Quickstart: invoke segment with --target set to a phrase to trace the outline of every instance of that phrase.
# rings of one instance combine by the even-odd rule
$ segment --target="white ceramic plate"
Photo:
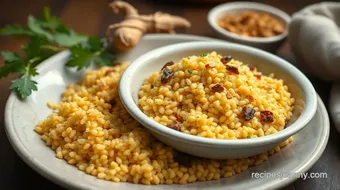
[[[64,64],[69,55],[69,52],[63,52],[47,60],[39,66],[38,71],[41,75],[37,78],[39,91],[32,94],[27,100],[23,101],[18,100],[15,94],[11,94],[7,102],[5,113],[5,120],[6,132],[11,143],[15,150],[25,162],[42,175],[54,182],[69,189],[86,189],[101,190],[105,189],[116,190],[120,189],[129,190],[137,189],[141,190],[182,189],[201,189],[209,190],[242,189],[275,189],[285,186],[298,178],[293,177],[285,178],[252,178],[252,172],[261,172],[281,174],[291,172],[307,172],[311,167],[319,158],[323,152],[328,141],[329,133],[329,121],[327,112],[323,103],[318,97],[318,109],[314,117],[310,122],[307,127],[294,136],[294,141],[286,147],[279,153],[270,157],[268,161],[259,166],[253,167],[247,171],[230,178],[207,182],[198,182],[186,185],[167,185],[149,186],[126,183],[116,183],[97,179],[78,170],[76,167],[69,165],[64,161],[56,158],[54,151],[47,147],[37,134],[33,130],[36,124],[50,114],[51,110],[46,105],[47,101],[58,102],[63,91],[68,83],[74,83],[80,78],[83,73],[78,73],[65,69]],[[183,35],[170,35],[161,34],[157,35],[148,35],[143,38],[138,46],[131,51],[119,55],[119,60],[124,61],[131,61],[150,50],[165,45],[183,42],[192,41],[214,40],[214,39],[195,36]]]

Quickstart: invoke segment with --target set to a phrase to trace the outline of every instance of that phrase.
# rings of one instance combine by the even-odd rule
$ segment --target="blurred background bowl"
[[[288,33],[288,26],[291,20],[291,18],[288,14],[281,10],[272,6],[260,3],[241,1],[243,2],[236,2],[220,4],[209,11],[208,18],[208,23],[216,33],[219,38],[232,42],[250,46],[258,48],[273,53],[277,51],[287,37]],[[243,11],[254,11],[262,13],[266,13],[269,14],[283,23],[285,27],[285,31],[282,34],[271,37],[244,37],[239,35],[235,33],[230,32],[223,28],[218,25],[218,22],[226,13],[237,14]]]

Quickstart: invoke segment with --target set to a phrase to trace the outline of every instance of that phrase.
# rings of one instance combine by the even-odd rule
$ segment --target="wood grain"
[[[26,24],[26,19],[28,14],[39,15],[44,6],[50,6],[53,14],[60,16],[64,23],[79,32],[103,37],[107,26],[123,19],[122,15],[115,15],[108,7],[109,0],[38,0],[26,1],[13,0],[1,2],[0,11],[0,28],[7,24],[11,24],[15,23],[22,24]],[[15,76],[11,74],[9,77],[0,80],[0,152],[0,187],[7,190],[32,188],[37,189],[49,189],[53,190],[62,188],[47,180],[27,166],[18,156],[10,145],[4,131],[3,122],[4,107],[8,96],[10,92],[8,89],[10,82]],[[206,36],[215,37],[213,31],[208,25],[206,17],[209,10],[220,2],[228,2],[225,0],[213,0],[215,1],[200,0],[127,0],[139,9],[142,14],[150,14],[156,11],[162,11],[186,17],[193,25],[189,30],[178,32]],[[321,158],[308,172],[326,172],[328,175],[326,179],[310,179],[304,180],[300,179],[284,188],[284,190],[296,190],[305,189],[309,190],[328,189],[340,189],[340,150],[338,147],[340,143],[340,136],[332,126],[329,142]],[[320,2],[316,0],[301,0],[297,1],[291,0],[257,0],[279,8],[287,13],[291,14],[310,4]],[[330,83],[321,80],[308,76],[326,105],[328,104],[328,100],[330,87]],[[21,44],[25,43],[25,39],[21,38],[14,39],[5,37],[0,37],[0,51],[7,50],[18,51]],[[297,65],[291,52],[287,41],[281,48],[277,54],[292,63]],[[1,60],[0,65],[3,64]]]
[[[86,0],[82,1],[78,0],[71,0],[67,2],[65,7],[61,12],[61,19],[66,26],[72,27],[76,31],[80,33],[84,33],[90,35],[98,35],[102,21],[104,19],[105,13],[108,9],[108,2],[110,1],[104,0]]]

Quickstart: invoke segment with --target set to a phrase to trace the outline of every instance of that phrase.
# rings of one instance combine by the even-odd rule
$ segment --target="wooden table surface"
[[[114,15],[108,7],[110,1],[104,0],[36,0],[26,1],[13,0],[9,1],[2,1],[0,8],[0,28],[7,24],[25,24],[28,14],[39,16],[43,7],[48,6],[52,9],[52,13],[60,17],[64,23],[79,32],[103,37],[107,26],[122,19],[122,17]],[[6,101],[10,92],[9,89],[10,82],[15,76],[11,75],[0,80],[0,156],[0,189],[4,190],[34,188],[35,189],[46,189],[53,190],[62,188],[44,178],[30,168],[18,157],[9,143],[4,131],[3,122],[4,109]],[[200,1],[191,0],[190,3],[184,0],[179,1],[175,0],[131,0],[130,2],[137,7],[141,13],[149,14],[159,10],[186,17],[192,23],[192,27],[188,30],[183,32],[191,34],[215,37],[207,22],[207,13],[212,7],[216,6],[216,2],[221,2],[221,0],[205,0],[204,3],[197,3]],[[299,179],[283,189],[302,189],[311,190],[324,189],[335,190],[340,189],[340,150],[338,147],[340,144],[340,135],[336,131],[333,125],[331,128],[331,135],[327,146],[323,154],[319,160],[308,172],[327,172],[327,179]],[[291,14],[310,4],[320,2],[315,0],[262,0],[261,2],[269,4],[279,8]],[[327,107],[328,103],[330,87],[330,83],[311,77],[309,77]],[[25,39],[15,38],[0,37],[0,51],[6,50],[17,51],[20,45],[25,43]],[[278,52],[278,55],[294,63],[294,58],[289,48],[288,43],[285,43]],[[0,65],[4,64],[1,59]]]

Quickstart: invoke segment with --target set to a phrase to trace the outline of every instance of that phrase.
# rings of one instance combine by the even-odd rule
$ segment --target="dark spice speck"
[[[242,112],[244,120],[248,121],[252,119],[253,118],[256,111],[254,111],[256,110],[250,107],[244,107],[242,110]]]
[[[253,65],[248,65],[249,69],[252,71],[253,71],[257,68]]]
[[[214,92],[223,92],[224,91],[224,87],[222,85],[218,84],[215,85],[210,89]]]
[[[175,64],[173,61],[170,61],[168,62],[163,66],[161,70],[165,69],[166,67],[171,66]]]
[[[215,64],[213,63],[209,63],[204,66],[208,69],[209,68],[214,68]]]
[[[231,61],[233,59],[232,56],[228,55],[229,56],[226,56],[222,58],[221,57],[221,62],[225,65]]]
[[[263,122],[270,123],[274,121],[274,117],[272,112],[267,110],[262,111],[260,113],[262,123]]]
[[[226,65],[226,70],[227,70],[235,74],[239,74],[238,68],[234,66]]]
[[[259,80],[261,80],[262,76],[261,74],[255,74],[254,76]]]
[[[171,78],[174,74],[175,73],[171,70],[167,68],[166,68],[162,71],[161,82],[164,84],[171,80]]]

